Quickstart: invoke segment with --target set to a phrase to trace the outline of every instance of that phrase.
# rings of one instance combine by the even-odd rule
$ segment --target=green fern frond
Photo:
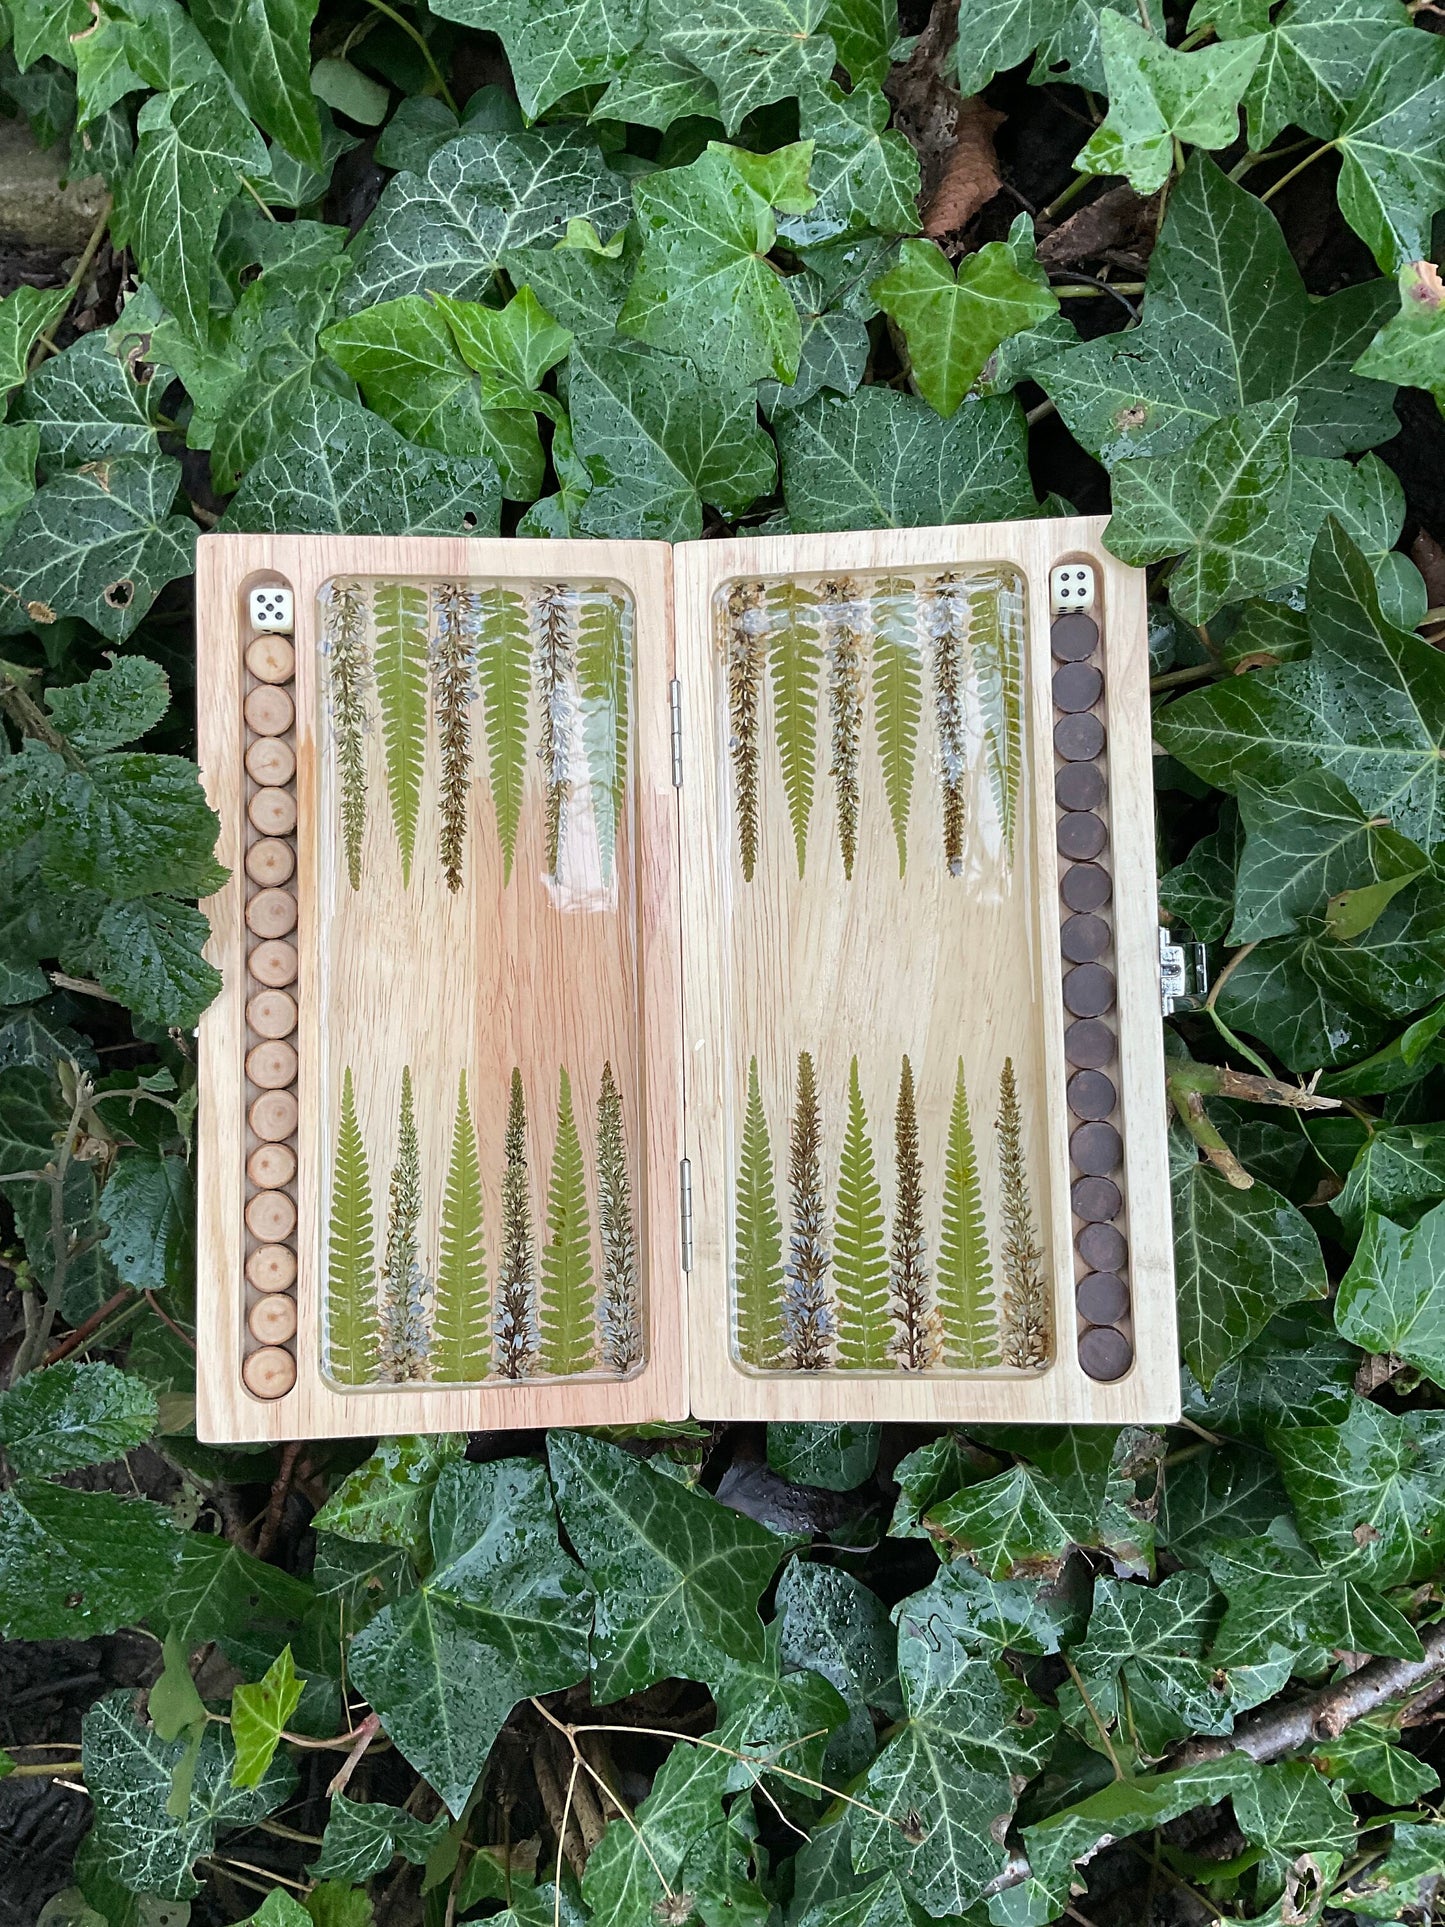
[[[900,876],[906,873],[907,833],[915,773],[917,740],[922,706],[922,664],[916,624],[917,594],[914,584],[903,579],[882,579],[872,591],[874,719],[885,791],[898,849]]]
[[[776,1199],[772,1152],[760,1088],[757,1057],[751,1057],[749,1066],[747,1098],[742,1130],[736,1202],[734,1250],[734,1302],[737,1351],[742,1363],[762,1370],[779,1366],[783,1347],[782,1296],[783,1275],[782,1230]]]
[[[850,1065],[847,1111],[835,1213],[833,1266],[837,1304],[837,1362],[841,1369],[880,1371],[890,1366],[892,1329],[888,1306],[889,1269],[884,1237],[884,1214],[855,1055]]]
[[[538,757],[543,767],[546,801],[546,862],[549,875],[557,875],[572,784],[572,741],[575,718],[573,671],[575,599],[570,589],[562,585],[545,585],[534,592],[535,664],[540,714]]]
[[[393,823],[399,844],[404,883],[409,883],[420,807],[420,791],[426,739],[427,593],[423,586],[401,581],[379,581],[374,590],[375,669]]]
[[[344,1070],[340,1116],[332,1174],[326,1298],[327,1355],[331,1375],[342,1385],[361,1385],[375,1380],[378,1364],[378,1332],[371,1193],[365,1148],[356,1113],[352,1073],[349,1067]]]
[[[483,588],[478,594],[480,637],[476,668],[483,698],[491,793],[504,863],[503,882],[509,882],[514,860],[523,799],[530,690],[530,637],[525,603],[519,594],[501,586]]]
[[[432,665],[439,762],[439,852],[446,884],[453,893],[461,888],[473,759],[470,708],[475,692],[475,664],[479,612],[477,594],[450,583],[439,585],[434,592],[435,636]]]
[[[807,838],[815,784],[818,684],[823,662],[814,591],[794,581],[786,580],[768,585],[767,603],[771,629],[770,662],[775,731],[799,874],[804,875]]]
[[[860,769],[865,697],[863,626],[865,611],[850,580],[824,582],[820,590],[820,607],[825,643],[831,751],[830,774],[833,780],[839,841],[846,879],[851,879],[856,858],[860,807]]]
[[[1004,1286],[1002,1320],[1004,1363],[1020,1369],[1039,1369],[1048,1362],[1052,1346],[1052,1321],[1048,1286],[1043,1267],[1044,1254],[1034,1219],[1023,1141],[1021,1110],[1012,1058],[1005,1058],[1000,1079],[1000,1105],[997,1122],[1003,1226],[1001,1265]]]
[[[724,622],[723,645],[727,679],[729,722],[729,752],[732,761],[741,869],[746,882],[753,879],[758,849],[759,823],[759,725],[766,616],[762,608],[762,588],[757,583],[740,583],[729,591]]]
[[[518,1379],[528,1376],[534,1367],[537,1347],[535,1254],[533,1244],[529,1168],[527,1155],[525,1094],[519,1068],[512,1071],[504,1148],[504,1168],[502,1184],[502,1223],[495,1335],[498,1369],[503,1378]]]
[[[621,1095],[609,1062],[605,1062],[597,1107],[599,1216],[603,1262],[602,1298],[599,1315],[602,1339],[602,1363],[618,1375],[629,1372],[643,1357],[642,1317],[635,1230]]]
[[[924,1193],[914,1079],[909,1057],[903,1056],[895,1117],[895,1205],[890,1254],[890,1279],[898,1328],[893,1350],[906,1370],[923,1371],[937,1363],[941,1345],[939,1314],[931,1302],[924,1213]]]
[[[933,695],[942,799],[942,824],[945,860],[950,875],[962,875],[966,814],[967,744],[965,706],[967,612],[965,588],[955,576],[942,576],[932,585],[925,611],[931,646]]]
[[[463,1383],[486,1378],[489,1358],[489,1295],[485,1255],[482,1190],[477,1141],[468,1101],[466,1072],[460,1072],[451,1153],[441,1212],[434,1347],[433,1377],[442,1382]]]
[[[348,880],[352,890],[359,889],[366,809],[366,782],[364,744],[372,672],[366,632],[366,613],[360,584],[353,580],[339,580],[330,584],[325,596],[322,635],[327,667],[339,793],[339,815]]]
[[[420,1158],[410,1067],[403,1066],[396,1156],[390,1183],[386,1253],[381,1273],[380,1365],[382,1378],[397,1383],[425,1377],[431,1340],[432,1285],[421,1263],[418,1238],[421,1210]]]
[[[835,1328],[835,1318],[827,1280],[832,1259],[827,1240],[826,1210],[821,1163],[822,1125],[814,1063],[810,1052],[799,1052],[797,1088],[790,1138],[789,1180],[791,1219],[783,1314],[786,1362],[793,1370],[814,1371],[827,1368]]]
[[[561,1069],[558,1118],[548,1197],[548,1238],[542,1253],[539,1316],[541,1370],[563,1378],[587,1371],[595,1361],[596,1323],[590,1227],[581,1147],[573,1111],[570,1080],[565,1068]]]
[[[962,1058],[959,1059],[946,1145],[941,1228],[937,1269],[937,1293],[942,1325],[944,1363],[957,1369],[980,1370],[999,1364],[992,1271],[976,1150],[970,1122]]]
[[[582,738],[587,764],[603,885],[612,880],[617,837],[625,801],[629,727],[629,690],[632,647],[632,604],[627,596],[601,587],[582,591],[577,644],[577,672],[582,714]]]
[[[983,720],[989,773],[1008,860],[1012,861],[1022,763],[1023,698],[1022,685],[1021,603],[1012,589],[990,590],[971,595],[970,649]]]

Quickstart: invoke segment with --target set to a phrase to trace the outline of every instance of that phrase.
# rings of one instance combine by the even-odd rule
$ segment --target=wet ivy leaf
[[[1328,1282],[1317,1236],[1303,1213],[1263,1183],[1239,1191],[1210,1166],[1201,1161],[1183,1166],[1173,1182],[1176,1272],[1182,1350],[1190,1369],[1207,1392],[1221,1367],[1244,1350],[1282,1306],[1327,1295]]]
[[[1445,1523],[1445,1414],[1427,1412],[1392,1413],[1364,1399],[1355,1398],[1344,1421],[1334,1426],[1297,1428],[1279,1433],[1271,1442],[1303,1534],[1326,1562],[1384,1585],[1407,1582],[1433,1569]]]
[[[1153,194],[1162,187],[1172,171],[1176,140],[1209,150],[1228,146],[1238,135],[1238,107],[1263,50],[1263,36],[1254,35],[1186,53],[1172,48],[1133,19],[1106,7],[1098,16],[1109,113],[1079,154],[1076,165],[1083,174],[1124,175],[1139,194]]]
[[[1149,265],[1140,327],[1127,333],[1102,336],[1039,364],[1036,376],[1075,437],[1109,466],[1126,457],[1153,457],[1186,447],[1209,422],[1268,401],[1298,397],[1292,445],[1301,456],[1333,456],[1373,446],[1397,433],[1389,388],[1351,373],[1352,366],[1389,311],[1389,284],[1370,281],[1320,301],[1308,297],[1273,213],[1243,187],[1233,184],[1206,156],[1195,154],[1171,193],[1168,214]]]
[[[680,1485],[617,1447],[582,1433],[558,1432],[549,1436],[549,1459],[562,1521],[597,1590],[597,1614],[592,1643],[593,1694],[607,1703],[672,1674],[708,1682],[724,1675],[730,1664],[761,1661],[764,1646],[756,1602],[788,1548],[788,1540],[720,1505],[711,1495]]]
[[[152,1615],[153,1620],[192,1650],[211,1640],[224,1643],[253,1629],[275,1630],[299,1624],[311,1607],[314,1595],[310,1584],[258,1559],[227,1540],[192,1531],[181,1537],[179,1555],[160,1601]]]
[[[896,1669],[895,1641],[884,1604],[870,1589],[844,1571],[812,1561],[793,1559],[785,1568],[776,1593],[780,1662],[786,1670],[809,1670],[822,1676],[840,1693],[848,1709],[848,1721],[829,1738],[824,1771],[848,1780],[872,1758],[875,1743],[871,1707],[897,1718],[902,1712]]]
[[[889,1531],[892,1537],[927,1537],[922,1517],[934,1506],[967,1485],[989,1477],[999,1469],[999,1462],[952,1431],[944,1431],[906,1455],[894,1468],[893,1477],[900,1490]]]
[[[317,1879],[360,1883],[387,1869],[398,1854],[413,1865],[423,1865],[452,1824],[445,1813],[426,1824],[401,1808],[379,1801],[361,1803],[342,1794],[333,1796],[324,1833],[321,1853],[308,1869]]]
[[[310,37],[318,0],[192,0],[192,18],[228,75],[232,76],[253,118],[298,161],[320,168],[322,161],[322,133],[311,82]]]
[[[943,252],[930,241],[904,240],[897,265],[872,285],[873,297],[902,330],[917,391],[945,419],[955,412],[1002,340],[1035,325],[1057,311],[1058,300],[1037,262],[1022,271],[1010,242],[991,242],[962,259],[956,275]]]
[[[1214,1640],[1213,1654],[1219,1665],[1228,1666],[1265,1658],[1273,1650],[1283,1650],[1292,1658],[1334,1651],[1366,1651],[1409,1659],[1420,1657],[1420,1639],[1398,1608],[1359,1580],[1326,1568],[1299,1540],[1293,1529],[1280,1520],[1268,1534],[1243,1540],[1214,1553],[1207,1562],[1212,1576],[1229,1603]]]
[[[1194,1568],[1207,1569],[1215,1554],[1227,1554],[1243,1539],[1264,1534],[1289,1515],[1289,1502],[1275,1464],[1267,1452],[1246,1445],[1224,1444],[1210,1449],[1174,1469],[1167,1479],[1159,1508],[1159,1537],[1175,1557]]]
[[[1369,1213],[1381,1213],[1403,1227],[1416,1223],[1427,1207],[1445,1196],[1445,1128],[1430,1125],[1385,1126],[1371,1132],[1350,1166],[1343,1191],[1330,1204],[1350,1235],[1359,1237]]]
[[[1083,1636],[1087,1591],[1073,1585],[1067,1577],[1058,1586],[1030,1579],[992,1579],[967,1559],[958,1559],[942,1567],[935,1581],[925,1591],[914,1596],[914,1613],[920,1624],[937,1616],[970,1650],[999,1659],[1006,1651],[1041,1655],[1057,1653],[1063,1645]]]
[[[31,353],[37,341],[68,304],[70,296],[68,288],[39,289],[22,284],[0,301],[0,393],[7,392],[25,381]]]
[[[679,1742],[669,1752],[646,1799],[637,1808],[634,1827],[620,1816],[612,1821],[588,1860],[582,1884],[582,1897],[597,1919],[618,1923],[618,1927],[646,1927],[665,1915],[669,1897],[683,1890],[679,1876],[684,1862],[703,1837],[722,1820],[722,1798],[732,1764],[728,1754],[710,1746]],[[738,1736],[730,1727],[718,1736],[720,1745],[736,1745]]]
[[[772,1469],[796,1484],[841,1492],[853,1491],[872,1475],[877,1461],[881,1430],[878,1425],[841,1423],[818,1424],[799,1422],[769,1424],[767,1436],[768,1461]]]
[[[1336,1332],[1328,1314],[1307,1304],[1277,1314],[1243,1352],[1219,1369],[1207,1395],[1186,1370],[1183,1408],[1194,1421],[1212,1430],[1259,1441],[1272,1426],[1329,1423],[1345,1417],[1358,1358],[1356,1352]],[[1173,1546],[1173,1533],[1165,1530],[1164,1541]]]
[[[684,60],[715,84],[725,127],[732,134],[749,112],[790,96],[806,97],[831,75],[837,51],[824,29],[827,11],[826,0],[702,0],[701,5],[688,5],[685,0],[653,0],[649,26],[664,50]]]
[[[684,60],[662,50],[645,46],[634,50],[593,111],[591,120],[635,123],[665,132],[677,121],[693,118],[719,122],[721,112],[714,84]]]
[[[1345,1792],[1368,1792],[1392,1808],[1410,1806],[1441,1783],[1435,1768],[1391,1740],[1398,1730],[1387,1718],[1383,1721],[1365,1720],[1335,1738],[1315,1746],[1310,1756],[1313,1762]]]
[[[585,0],[579,5],[553,0],[539,6],[531,0],[505,0],[501,6],[479,4],[479,0],[445,0],[437,10],[442,17],[499,34],[505,47],[519,103],[528,122],[538,118],[565,96],[604,83],[618,73],[644,36],[647,10],[643,0]]]
[[[1431,1378],[1445,1377],[1445,1306],[1440,1303],[1439,1283],[1445,1263],[1445,1205],[1438,1205],[1410,1229],[1404,1229],[1373,1209],[1366,1215],[1360,1242],[1337,1293],[1335,1316],[1340,1334],[1372,1354],[1393,1354],[1414,1365]],[[1445,1192],[1445,1173],[1437,1173],[1440,1191]]]
[[[619,339],[577,343],[568,362],[568,400],[577,454],[592,484],[580,511],[583,531],[598,536],[684,540],[701,536],[703,502],[738,513],[773,486],[777,458],[758,420],[753,389],[719,385],[696,372],[688,361]]]
[[[853,1811],[850,1821],[853,1864],[859,1874],[892,1870],[932,1915],[958,1913],[972,1904],[1000,1867],[1002,1830],[1015,1804],[1015,1776],[1034,1773],[1053,1746],[1057,1717],[999,1664],[977,1655],[957,1633],[928,1612],[928,1593],[904,1600],[897,1609],[898,1665],[906,1716],[859,1786],[857,1796],[876,1812]]]
[[[501,264],[518,289],[530,288],[547,314],[579,340],[611,337],[635,266],[635,251],[626,242],[632,230],[619,237],[616,250],[600,238],[589,222],[568,223],[570,239],[507,250]]]
[[[1373,1921],[1406,1919],[1433,1906],[1445,1867],[1445,1824],[1397,1822],[1394,1828],[1390,1848],[1383,1861],[1352,1874],[1340,1904],[1351,1912]]]
[[[314,1529],[358,1542],[404,1548],[422,1569],[432,1562],[427,1522],[437,1481],[444,1467],[465,1457],[465,1437],[457,1433],[431,1436],[400,1436],[381,1440],[369,1458],[341,1483],[315,1518]]]
[[[67,1360],[25,1376],[0,1397],[0,1445],[16,1478],[46,1476],[114,1459],[149,1438],[157,1422],[156,1400],[143,1382],[107,1363],[79,1363]]]
[[[1389,34],[1376,49],[1362,87],[1346,112],[1337,137],[1342,159],[1338,190],[1341,212],[1374,253],[1382,270],[1391,275],[1429,255],[1432,219],[1445,203],[1445,44],[1438,37],[1407,26]]]
[[[1357,372],[1380,379],[1429,390],[1445,412],[1445,285],[1431,262],[1413,262],[1399,270],[1400,309],[1390,317],[1355,365]]]
[[[342,310],[349,313],[408,294],[436,291],[477,300],[487,292],[504,251],[562,235],[570,218],[587,218],[606,236],[626,223],[630,210],[623,180],[608,169],[596,144],[575,128],[549,126],[525,132],[466,133],[437,150],[424,177],[403,171],[394,178],[353,247],[353,274],[341,293]]]
[[[865,230],[894,235],[911,231],[918,223],[916,200],[920,185],[919,163],[910,144],[891,126],[888,101],[876,87],[862,85],[846,96],[830,83],[801,103],[801,132],[814,148],[809,183],[815,199],[808,211],[784,214],[777,223],[780,236],[793,247],[810,247]]]
[[[123,456],[59,476],[40,489],[21,514],[0,556],[0,621],[48,624],[63,616],[81,616],[110,641],[122,641],[131,634],[165,584],[193,570],[196,527],[189,519],[169,513],[180,483],[180,464],[155,453]]]
[[[416,447],[375,415],[353,403],[315,390],[243,481],[224,518],[224,528],[269,532],[495,534],[500,527],[501,489],[495,465],[486,458],[454,457]]]
[[[1300,1854],[1345,1856],[1356,1847],[1355,1817],[1346,1798],[1306,1760],[1265,1765],[1233,1794],[1234,1815],[1245,1838],[1265,1850],[1260,1882],[1270,1894],[1281,1892],[1285,1878]]]
[[[0,1496],[0,1623],[6,1636],[21,1639],[75,1638],[109,1633],[145,1617],[165,1594],[179,1558],[182,1540],[163,1508],[144,1500],[124,1500],[109,1492],[83,1492],[25,1477]]]
[[[257,1787],[271,1766],[282,1735],[301,1701],[304,1683],[297,1675],[289,1643],[257,1684],[238,1683],[232,1695],[232,1736],[236,1750],[231,1782],[238,1787]]]
[[[921,526],[1030,516],[1039,512],[1028,471],[1025,424],[1013,395],[968,402],[945,424],[925,402],[882,386],[865,386],[849,398],[823,393],[774,422],[790,525],[796,532]]]
[[[32,422],[38,427],[41,474],[45,478],[113,456],[153,454],[158,448],[156,424],[160,399],[154,382],[142,385],[109,346],[104,331],[84,335],[58,355],[42,363],[11,404],[10,420]]]
[[[556,1521],[545,1473],[533,1461],[511,1460],[479,1466],[456,1460],[441,1465],[432,1495],[428,1526],[435,1565],[416,1590],[384,1608],[351,1643],[350,1672],[407,1758],[435,1786],[454,1815],[462,1811],[502,1724],[517,1702],[532,1694],[560,1691],[586,1677],[593,1601],[586,1579],[558,1543]]]
[[[1249,139],[1252,150],[1263,153],[1289,124],[1326,139],[1334,138],[1347,105],[1359,94],[1376,47],[1389,32],[1410,23],[1400,0],[1287,0],[1266,35],[1264,50],[1245,95]]]
[[[231,1779],[235,1753],[227,1729],[209,1725],[199,1743],[187,1813],[176,1818],[166,1810],[174,1772],[188,1744],[183,1738],[169,1743],[135,1718],[132,1693],[121,1691],[102,1697],[87,1713],[82,1724],[82,1751],[87,1789],[95,1809],[94,1838],[112,1877],[130,1892],[183,1899],[201,1892],[191,1869],[195,1859],[210,1852],[219,1833],[254,1822],[277,1809],[294,1785],[295,1772],[287,1759],[276,1760],[255,1788],[236,1788]]]

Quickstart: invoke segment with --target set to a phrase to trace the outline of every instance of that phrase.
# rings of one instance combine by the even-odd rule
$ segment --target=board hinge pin
[[[674,788],[681,788],[683,780],[682,690],[680,680],[673,678],[669,684],[668,691],[670,714],[672,780]]]
[[[681,1261],[682,1270],[686,1273],[691,1271],[693,1260],[693,1212],[690,1159],[682,1158],[679,1168],[679,1194]]]
[[[1209,982],[1208,952],[1206,946],[1198,941],[1185,945],[1174,941],[1168,929],[1161,925],[1159,931],[1161,1010],[1167,1017],[1177,1010],[1199,1008],[1207,994]]]

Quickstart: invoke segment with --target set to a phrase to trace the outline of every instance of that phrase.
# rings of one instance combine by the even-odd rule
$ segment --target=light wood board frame
[[[1166,1158],[1144,579],[1103,550],[1101,518],[668,545],[361,537],[203,536],[198,559],[199,736],[203,783],[222,824],[218,853],[232,879],[206,906],[224,989],[201,1025],[198,1433],[209,1440],[239,1440],[644,1421],[678,1417],[956,1422],[1164,1422],[1178,1415],[1178,1372]],[[791,578],[866,583],[895,571],[914,579],[1011,571],[1022,599],[1024,786],[1014,835],[1019,916],[1000,946],[976,945],[981,1078],[968,1071],[975,1122],[993,1121],[999,1065],[1027,976],[1030,1036],[1017,1046],[1027,1154],[1056,1329],[1045,1369],[758,1371],[738,1362],[730,1303],[730,1225],[747,1026],[773,995],[766,946],[754,981],[741,983],[734,953],[740,900],[729,839],[731,774],[714,605],[729,584]],[[631,961],[597,970],[595,1022],[609,1049],[636,1030],[635,1203],[646,1300],[646,1364],[628,1377],[340,1386],[323,1369],[322,1305],[326,1201],[339,1072],[327,1030],[329,997],[375,1024],[380,1058],[415,1057],[429,1029],[467,1031],[473,1064],[495,1073],[476,1126],[495,1141],[505,1068],[560,1024],[575,1050],[587,1017],[528,1007],[527,985],[479,984],[477,956],[527,956],[549,914],[535,846],[504,893],[484,875],[465,887],[471,958],[440,940],[388,977],[386,912],[377,921],[377,962],[337,985],[327,973],[365,947],[366,927],[327,878],[328,700],[318,642],[318,593],[339,577],[433,582],[616,582],[633,597],[632,839],[617,860],[629,876]],[[1089,1375],[1078,1354],[1097,1310],[1075,1316],[1072,1293],[1091,1265],[1076,1252],[1079,1138],[1066,1052],[1057,837],[1048,571],[1075,559],[1092,565],[1098,585],[1098,664],[1112,900],[1107,910],[1119,1148],[1117,1224],[1127,1245],[1124,1367]],[[248,1158],[252,1150],[247,961],[257,942],[246,921],[258,887],[245,874],[249,827],[247,592],[270,582],[295,593],[294,700],[296,1104],[294,1387],[258,1398],[242,1380],[257,1340],[248,1334]],[[815,1043],[834,1114],[825,1127],[827,1159],[836,1167],[842,1082],[856,1054],[888,1212],[884,1070],[869,1059],[868,1005],[843,998],[835,1013],[849,1045]],[[811,869],[795,920],[824,945],[857,941]],[[928,971],[897,982],[959,987],[950,911],[938,917]],[[852,890],[855,910],[894,835],[865,817]],[[831,836],[827,718],[821,684],[814,839]],[[768,1093],[783,1224],[787,1222],[786,1078]],[[920,1109],[936,1166],[945,1093],[920,1075]],[[937,894],[886,899],[906,921],[973,887],[964,875]],[[542,1116],[532,1188],[540,1242],[550,1127]],[[932,1062],[958,1049],[942,999],[934,1016]],[[418,1119],[430,1156],[444,1152],[447,1126]],[[908,829],[909,875],[927,872],[916,847],[925,829]],[[887,989],[886,946],[874,945],[871,982]],[[372,1170],[373,1203],[383,1212],[386,1158]],[[479,750],[473,809],[490,808]],[[366,742],[373,780],[383,782],[380,744]],[[926,767],[924,706],[919,795],[938,775]],[[774,1071],[795,1046],[773,1040]],[[757,892],[752,929],[771,915]]]

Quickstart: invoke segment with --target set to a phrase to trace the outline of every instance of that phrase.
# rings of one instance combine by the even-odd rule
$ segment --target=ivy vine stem
[[[1323,155],[1338,148],[1338,140],[1332,140],[1322,144],[1288,171],[1259,197],[1262,204],[1267,204],[1285,187]]]
[[[460,110],[424,36],[417,27],[383,0],[367,0],[367,4],[398,26],[417,46],[421,52],[442,99],[451,111],[460,117]]]

